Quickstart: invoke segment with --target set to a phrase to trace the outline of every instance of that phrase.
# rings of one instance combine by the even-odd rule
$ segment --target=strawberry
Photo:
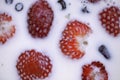
[[[106,71],[105,67],[102,63],[98,61],[95,61],[90,64],[87,64],[82,67],[83,72],[82,75],[82,80],[108,80],[108,73]]]
[[[16,67],[18,71],[18,73],[20,76],[22,80],[30,80],[39,79],[43,79],[47,77],[48,77],[49,73],[50,74],[52,67],[51,61],[48,56],[41,54],[43,53],[38,52],[33,49],[32,50],[28,50],[24,52],[19,56]]]
[[[9,38],[13,37],[13,36],[15,32],[15,27],[12,22],[12,17],[5,13],[0,13],[0,43],[4,44]]]
[[[96,3],[100,1],[101,0],[88,0],[88,2],[92,3]]]
[[[84,54],[84,51],[82,47],[83,47],[83,44],[85,40],[84,41],[85,35],[86,37],[88,33],[92,31],[91,30],[87,25],[80,22],[76,20],[74,21],[72,21],[68,23],[66,27],[62,33],[62,39],[60,41],[60,48],[63,53],[64,54],[68,56],[73,59],[77,59],[81,58]]]
[[[100,19],[100,21],[102,25],[106,30],[110,35],[111,33],[114,37],[118,36],[118,35],[120,32],[120,9],[119,8],[115,6],[112,6],[104,9],[102,9],[104,10],[99,13]]]
[[[47,1],[43,0],[38,0],[37,2],[33,4],[28,13],[28,27],[29,33],[30,33],[32,37],[37,38],[43,38],[47,36],[49,32],[53,21],[53,17],[54,17],[53,11],[49,5]]]

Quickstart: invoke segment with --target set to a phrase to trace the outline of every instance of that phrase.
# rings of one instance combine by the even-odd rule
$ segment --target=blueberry
[[[5,3],[8,4],[12,4],[13,2],[13,0],[5,0]]]
[[[62,10],[66,9],[66,4],[64,0],[58,0],[58,3],[60,3],[62,7]]]
[[[101,45],[98,49],[98,50],[106,59],[110,59],[111,57],[109,52],[105,45]]]
[[[81,11],[84,13],[90,13],[87,8],[85,5],[84,9],[83,7]]]
[[[18,11],[18,12],[23,10],[23,4],[21,3],[17,3],[15,6],[15,10]]]

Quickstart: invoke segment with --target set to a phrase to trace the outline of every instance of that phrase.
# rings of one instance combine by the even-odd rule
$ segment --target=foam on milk
[[[13,38],[9,39],[4,45],[0,45],[0,80],[19,80],[19,77],[17,73],[16,66],[16,62],[18,58],[19,55],[26,50],[33,49],[34,49],[43,53],[44,54],[49,56],[51,60],[53,65],[52,72],[49,76],[49,79],[47,78],[44,80],[81,80],[82,68],[83,65],[90,63],[93,61],[99,61],[103,63],[104,64],[109,75],[109,80],[119,80],[120,78],[119,73],[120,75],[120,68],[119,70],[120,64],[119,54],[120,50],[120,36],[115,38],[114,38],[107,34],[101,26],[98,16],[100,10],[105,8],[107,5],[105,4],[110,2],[108,1],[112,1],[113,0],[109,0],[105,3],[103,2],[98,3],[100,4],[85,4],[87,5],[90,12],[89,14],[83,14],[80,7],[84,6],[83,5],[80,0],[70,0],[65,0],[67,5],[67,9],[62,11],[61,7],[62,6],[57,3],[57,0],[47,0],[51,6],[54,12],[54,18],[52,26],[48,36],[46,38],[42,39],[36,39],[32,38],[27,29],[27,13],[30,6],[36,1],[32,0],[27,1],[25,0],[20,0],[22,1],[14,0],[14,1],[12,5],[6,5],[4,1],[5,0],[1,0],[0,5],[0,12],[7,12],[14,17],[13,18],[13,19],[16,26],[16,32]],[[70,59],[62,53],[59,47],[59,41],[61,37],[62,32],[66,26],[67,22],[68,22],[75,19],[87,24],[90,24],[87,26],[90,26],[93,31],[93,33],[87,38],[88,44],[86,48],[86,54],[81,59],[77,60],[72,60]],[[109,50],[109,51],[111,55],[111,59],[107,60],[98,52],[98,48],[100,44],[105,44]],[[24,6],[23,10],[20,12],[15,11],[14,7],[17,2],[22,2]],[[119,5],[119,0],[117,0],[115,5]],[[69,15],[69,19],[65,17]]]

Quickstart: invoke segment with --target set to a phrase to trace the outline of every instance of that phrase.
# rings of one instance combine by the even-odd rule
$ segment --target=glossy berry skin
[[[84,53],[84,52],[83,48],[82,48],[85,37],[91,32],[91,30],[87,25],[76,20],[72,21],[68,22],[68,23],[63,32],[62,33],[62,39],[60,41],[60,48],[63,54],[73,59],[78,59],[82,57],[83,57]]]
[[[105,68],[105,67],[101,62],[97,61],[93,61],[91,64],[87,64],[82,67],[83,72],[82,73],[82,80],[108,80],[108,74]]]
[[[17,61],[16,67],[19,75],[22,80],[30,80],[39,79],[43,79],[47,78],[50,73],[51,73],[52,67],[51,61],[49,57],[45,55],[44,55],[40,52],[38,52],[33,49],[31,50],[27,50],[20,55]]]
[[[99,14],[100,18],[100,21],[103,27],[105,28],[106,32],[115,37],[118,36],[119,32],[120,34],[120,9],[119,8],[115,6],[110,6],[112,7],[108,7],[102,10]]]
[[[3,44],[7,42],[7,40],[8,40],[14,36],[15,32],[15,25],[14,25],[12,20],[12,16],[11,16],[6,13],[0,13],[0,43]]]
[[[110,59],[111,57],[109,51],[105,45],[100,45],[98,49],[98,50],[106,59]]]
[[[28,22],[27,20],[28,24],[28,30],[30,34],[33,38],[42,38],[47,37],[48,34],[51,28],[54,16],[54,15],[53,11],[47,1],[43,0],[39,0],[33,4],[30,8],[28,12]]]

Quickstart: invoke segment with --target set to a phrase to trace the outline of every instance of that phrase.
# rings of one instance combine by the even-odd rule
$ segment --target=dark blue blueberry
[[[12,4],[13,2],[13,0],[5,0],[5,3],[8,4]]]
[[[98,49],[99,51],[106,59],[110,59],[111,57],[109,52],[105,45],[101,45]]]
[[[58,0],[58,3],[60,3],[62,7],[62,10],[66,9],[66,4],[64,0]]]
[[[22,3],[17,3],[15,6],[15,10],[19,12],[20,11],[22,11],[24,6],[23,5]]]
[[[90,13],[87,8],[85,5],[84,9],[83,7],[81,11],[84,13]]]

